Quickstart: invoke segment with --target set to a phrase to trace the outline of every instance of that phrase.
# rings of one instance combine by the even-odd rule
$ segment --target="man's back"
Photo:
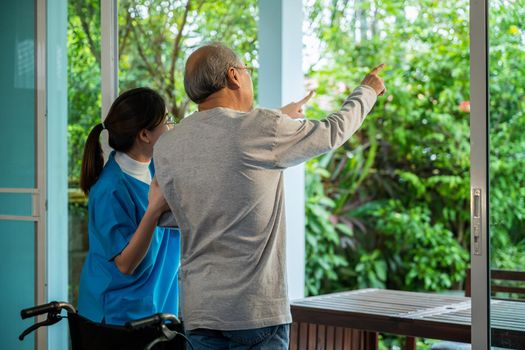
[[[156,151],[157,176],[184,235],[182,248],[181,275],[183,315],[187,329],[204,328],[230,330],[257,328],[291,322],[287,294],[285,268],[285,247],[283,181],[282,171],[276,169],[272,157],[272,141],[276,114],[262,109],[244,113],[222,108],[217,108],[203,112],[198,112],[185,119],[157,144]]]

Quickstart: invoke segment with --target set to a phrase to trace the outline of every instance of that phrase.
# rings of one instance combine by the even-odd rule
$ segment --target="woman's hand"
[[[149,201],[148,208],[160,216],[164,212],[169,210],[169,207],[165,198],[155,177],[151,183],[148,198]]]
[[[315,91],[310,91],[307,96],[304,97],[304,98],[297,102],[293,102],[284,106],[284,107],[280,108],[281,112],[293,118],[304,118],[304,116],[303,105],[307,103],[313,95]]]
[[[155,228],[162,213],[170,209],[161,190],[155,177],[150,186],[150,190],[148,196],[148,206],[144,215],[135,232],[127,245],[120,254],[116,256],[114,260],[117,267],[123,274],[131,275],[143,260],[150,246],[152,237],[155,231]]]

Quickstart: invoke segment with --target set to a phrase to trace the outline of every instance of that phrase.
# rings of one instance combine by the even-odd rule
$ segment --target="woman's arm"
[[[155,178],[153,180],[150,187],[148,207],[140,223],[128,244],[120,254],[116,256],[114,260],[117,267],[123,274],[131,275],[142,261],[147,253],[160,215],[169,208]]]

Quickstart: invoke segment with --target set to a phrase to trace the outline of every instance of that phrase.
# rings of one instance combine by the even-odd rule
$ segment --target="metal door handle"
[[[482,192],[480,188],[474,188],[472,191],[472,196],[471,200],[472,206],[472,241],[474,253],[476,255],[482,255],[482,237],[481,233],[482,229],[481,225],[482,223]]]

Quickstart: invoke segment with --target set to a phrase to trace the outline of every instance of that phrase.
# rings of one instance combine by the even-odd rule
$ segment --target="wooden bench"
[[[525,301],[525,271],[495,270],[491,270],[491,294],[494,299],[508,300],[521,301]],[[465,289],[465,296],[470,297],[471,295],[471,270],[468,268]],[[505,298],[500,294],[506,294]]]

